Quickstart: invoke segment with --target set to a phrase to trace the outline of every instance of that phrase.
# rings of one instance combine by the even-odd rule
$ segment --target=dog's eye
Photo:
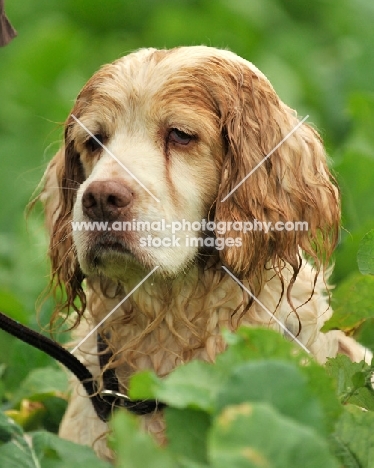
[[[186,145],[192,141],[194,137],[182,131],[175,128],[174,128],[170,130],[168,137],[168,142],[176,143],[182,145]]]
[[[91,137],[87,139],[85,145],[87,149],[91,152],[95,152],[97,150],[101,148],[101,144],[103,144],[103,136],[100,134],[95,134],[94,137]]]

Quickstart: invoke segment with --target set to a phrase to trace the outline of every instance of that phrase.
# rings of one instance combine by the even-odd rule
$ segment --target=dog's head
[[[84,85],[66,122],[64,147],[49,165],[45,178],[44,196],[51,237],[50,254],[57,283],[66,287],[69,306],[77,295],[83,296],[81,283],[84,276],[98,275],[122,281],[129,275],[159,266],[159,273],[173,278],[199,259],[213,256],[235,274],[250,281],[259,276],[269,262],[281,273],[282,265],[290,264],[297,276],[301,250],[319,266],[328,260],[337,239],[339,212],[338,192],[327,167],[325,154],[320,137],[309,125],[300,124],[296,114],[281,101],[264,75],[250,63],[230,52],[207,47],[187,47],[168,50],[140,50],[103,67]],[[297,222],[304,222],[302,231],[297,229]]]

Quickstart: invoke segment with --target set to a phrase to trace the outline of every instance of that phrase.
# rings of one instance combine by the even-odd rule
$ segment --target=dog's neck
[[[198,359],[213,362],[218,354],[224,350],[226,346],[222,337],[222,329],[235,330],[241,325],[252,326],[263,326],[279,330],[277,323],[269,315],[269,311],[273,312],[287,324],[287,328],[295,333],[299,331],[298,315],[293,313],[284,293],[286,285],[292,277],[292,270],[284,269],[285,284],[283,286],[278,276],[272,268],[265,269],[261,290],[257,292],[258,301],[250,302],[250,296],[228,275],[218,266],[204,269],[197,265],[175,278],[166,280],[159,276],[152,276],[138,288],[134,290],[145,275],[132,276],[125,284],[102,277],[91,277],[87,279],[87,322],[90,330],[106,318],[99,330],[105,338],[112,356],[118,379],[122,388],[126,392],[129,377],[138,370],[151,369],[161,376],[167,375],[177,366],[193,359]],[[310,300],[310,295],[313,289],[313,283],[310,284],[310,291],[303,289],[303,294],[295,282],[296,307]],[[96,334],[87,346],[87,352],[92,355],[97,351]],[[302,328],[301,337],[306,343],[309,339],[310,327]],[[307,265],[301,272],[301,281],[310,276],[311,267]],[[318,294],[313,296],[313,300],[309,307],[317,310],[320,299]],[[316,311],[315,317],[310,317],[309,323],[320,320]],[[96,375],[101,374],[96,363]],[[248,284],[244,283],[249,291]]]
[[[158,276],[151,277],[137,289],[111,314],[112,310],[139,284],[141,278],[132,277],[127,283],[120,283],[104,278],[94,277],[87,280],[88,307],[94,326],[108,316],[101,330],[109,339],[109,346],[118,365],[119,380],[127,380],[126,375],[137,370],[150,368],[160,375],[166,375],[177,365],[195,358],[213,361],[218,353],[222,352],[225,346],[220,334],[223,328],[234,330],[239,326],[245,305],[248,301],[243,292],[221,268],[203,269],[195,265],[185,273],[173,279],[166,280]]]

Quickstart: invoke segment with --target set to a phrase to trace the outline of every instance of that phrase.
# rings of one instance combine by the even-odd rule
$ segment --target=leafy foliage
[[[337,425],[336,431],[333,435],[333,442],[336,447],[336,451],[345,467],[373,467],[374,445],[373,435],[374,425],[374,416],[373,412],[367,413],[354,406],[348,405]]]
[[[334,308],[334,314],[330,320],[324,324],[324,330],[328,330],[338,328],[349,332],[356,329],[364,321],[373,317],[373,299],[374,277],[370,276],[363,276],[359,273],[354,273],[340,283],[334,294],[332,301]]]
[[[154,398],[167,402],[170,406],[165,411],[169,444],[167,449],[153,448],[156,453],[175,457],[174,466],[225,467],[260,467],[264,466],[281,467],[298,466],[323,467],[338,467],[343,459],[362,457],[371,446],[370,440],[357,448],[357,441],[362,439],[356,434],[354,444],[350,443],[347,432],[359,429],[349,428],[347,413],[355,405],[363,415],[360,421],[363,437],[372,427],[372,413],[374,401],[374,393],[368,381],[372,368],[364,363],[353,363],[343,356],[329,360],[326,369],[316,364],[310,357],[274,332],[258,329],[240,329],[236,335],[226,335],[226,339],[231,343],[227,351],[219,356],[215,365],[199,362],[192,362],[175,370],[168,378],[160,379],[150,372],[136,374],[131,381],[131,397],[136,398]],[[124,424],[132,418],[125,414],[117,414],[116,425],[121,418]],[[140,467],[144,460],[133,455],[134,467]],[[273,350],[271,359],[266,358],[271,348]],[[348,411],[342,404],[350,403]],[[367,461],[360,466],[370,466]],[[369,410],[363,413],[361,406]]]
[[[37,432],[25,434],[20,426],[16,425],[11,419],[0,413],[0,465],[9,468],[65,468],[74,466],[74,468],[85,468],[90,464],[96,468],[110,468],[112,465],[97,459],[92,450],[87,447],[77,445],[59,438],[55,435],[47,432]]]
[[[360,460],[361,464],[344,466],[371,467],[366,453],[372,449],[370,437],[366,437],[373,429],[374,392],[370,384],[370,376],[373,368],[364,363],[353,363],[343,356],[330,360],[325,368],[319,365],[301,349],[286,341],[277,333],[269,330],[242,328],[235,335],[225,334],[229,347],[217,360],[216,364],[194,361],[178,368],[163,380],[150,372],[139,373],[132,378],[130,388],[131,397],[158,399],[168,404],[165,413],[168,444],[166,448],[158,447],[153,439],[138,428],[139,419],[121,410],[113,418],[110,442],[118,457],[117,464],[118,468],[169,467],[255,467],[270,466],[282,468],[291,466],[336,467],[344,460]],[[0,466],[60,466],[69,466],[73,452],[77,456],[74,466],[82,466],[89,459],[93,468],[107,465],[95,460],[90,449],[79,447],[61,440],[49,433],[37,431],[25,434],[20,427],[4,415],[0,421]],[[39,424],[35,414],[51,396],[57,398],[60,392],[61,376],[44,368],[46,380],[42,386],[33,384],[44,379],[40,370],[26,380],[19,393],[29,392],[28,403],[40,404],[24,410],[22,404],[18,412],[8,411],[22,426],[31,429]],[[353,428],[350,423],[357,419],[360,423]],[[27,416],[26,421],[22,419],[23,410]],[[350,434],[353,430],[355,435],[351,440]]]

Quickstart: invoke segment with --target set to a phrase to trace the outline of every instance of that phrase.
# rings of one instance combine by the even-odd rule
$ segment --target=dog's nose
[[[98,221],[113,221],[119,219],[121,215],[128,208],[132,201],[133,197],[132,193],[121,182],[110,180],[112,181],[94,181],[87,187],[83,195],[82,200],[83,213],[91,219]]]

